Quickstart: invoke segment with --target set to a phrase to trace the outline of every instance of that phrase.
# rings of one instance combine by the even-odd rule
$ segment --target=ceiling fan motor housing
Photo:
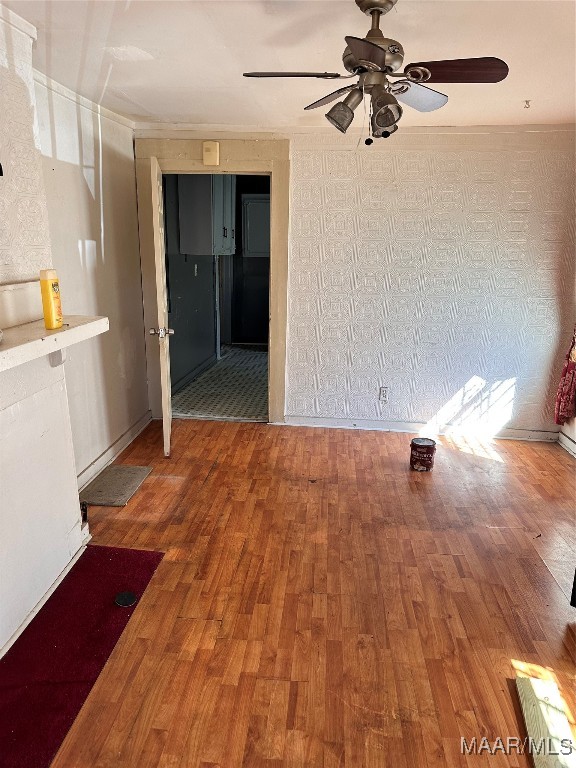
[[[404,58],[404,50],[402,46],[398,41],[388,38],[383,37],[381,34],[377,37],[368,33],[365,39],[383,49],[386,53],[385,60],[387,73],[395,72],[402,66]],[[369,62],[358,60],[354,57],[349,47],[346,47],[342,59],[345,69],[350,72],[355,73],[362,69],[367,70],[373,69]]]
[[[388,13],[396,4],[397,0],[355,0],[357,5],[361,11],[368,15],[369,15],[375,11],[378,11],[383,14]]]

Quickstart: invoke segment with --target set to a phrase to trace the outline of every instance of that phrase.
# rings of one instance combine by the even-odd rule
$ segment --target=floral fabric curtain
[[[555,423],[562,425],[576,415],[576,326],[575,328],[571,346],[567,354],[561,377],[556,400],[555,413]]]

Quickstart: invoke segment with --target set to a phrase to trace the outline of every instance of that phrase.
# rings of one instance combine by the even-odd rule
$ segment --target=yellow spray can
[[[44,320],[46,329],[51,330],[62,327],[62,314],[59,283],[56,271],[52,269],[40,271],[40,280]]]

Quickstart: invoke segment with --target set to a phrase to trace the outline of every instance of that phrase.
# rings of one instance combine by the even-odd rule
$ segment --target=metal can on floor
[[[417,471],[432,471],[434,464],[434,457],[436,449],[436,442],[428,438],[414,438],[411,442],[410,469]]]

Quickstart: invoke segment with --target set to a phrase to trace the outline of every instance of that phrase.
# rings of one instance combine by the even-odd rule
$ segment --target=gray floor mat
[[[111,465],[106,468],[79,493],[80,500],[95,506],[125,506],[144,480],[152,471],[152,467],[119,465]]]

